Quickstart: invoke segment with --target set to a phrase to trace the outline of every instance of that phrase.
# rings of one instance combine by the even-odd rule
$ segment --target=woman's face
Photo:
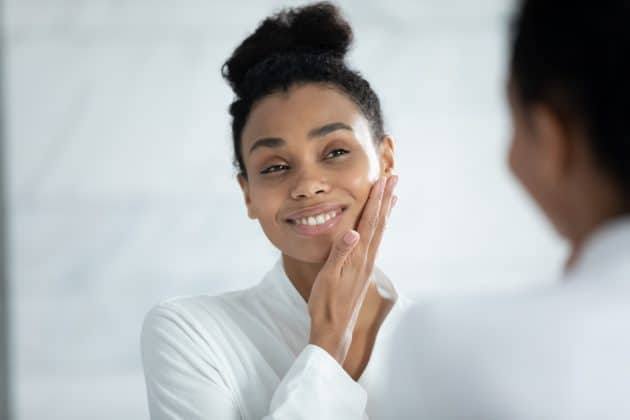
[[[264,98],[254,105],[242,134],[242,153],[248,178],[238,177],[244,194],[249,216],[258,220],[270,241],[286,255],[300,261],[318,263],[326,261],[333,239],[343,231],[355,228],[373,183],[382,175],[393,170],[393,142],[387,135],[379,147],[374,144],[368,122],[354,102],[337,90],[322,84],[311,83],[292,87],[286,92],[278,92]]]

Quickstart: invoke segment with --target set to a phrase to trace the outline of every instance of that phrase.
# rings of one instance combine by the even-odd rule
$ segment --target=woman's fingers
[[[368,198],[361,215],[357,230],[361,237],[361,240],[356,249],[355,255],[364,255],[366,254],[373,236],[377,228],[379,213],[381,208],[383,195],[385,188],[386,178],[380,177],[378,181],[373,185]]]
[[[350,230],[339,236],[332,245],[329,255],[321,271],[338,278],[341,274],[342,268],[348,256],[357,243],[360,237],[356,231]]]
[[[398,198],[395,194],[392,198],[392,204],[390,208],[390,213],[391,215],[391,211],[395,206],[397,202]]]
[[[341,364],[343,364],[351,342],[351,335],[347,331],[352,331],[356,322],[354,315],[356,299],[349,291],[345,282],[340,280],[347,277],[357,277],[361,272],[355,269],[353,265],[348,266],[349,256],[360,240],[359,234],[354,230],[350,230],[337,237],[332,246],[327,260],[315,279],[308,302],[311,325],[309,343],[316,345],[325,350]]]
[[[367,256],[368,272],[371,272],[382,238],[385,229],[387,225],[388,219],[391,213],[391,209],[395,202],[396,197],[393,193],[398,181],[398,175],[393,175],[388,178],[382,198],[381,206],[373,235],[368,247]]]
[[[398,177],[395,175],[388,178],[382,177],[373,186],[369,197],[359,222],[358,230],[361,235],[361,239],[359,243],[352,252],[348,260],[358,272],[365,273],[361,278],[347,284],[354,289],[354,295],[367,288],[380,242],[392,204],[393,191],[397,181]]]

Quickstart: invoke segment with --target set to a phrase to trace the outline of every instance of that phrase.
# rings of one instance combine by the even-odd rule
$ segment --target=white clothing
[[[372,278],[381,294],[396,302],[381,327],[368,364],[357,384],[326,351],[308,343],[310,324],[307,304],[287,277],[280,259],[259,284],[249,289],[212,297],[206,295],[168,300],[153,308],[145,318],[141,339],[142,354],[151,418],[155,420],[208,420],[221,419],[232,420],[363,419],[368,415],[373,418],[384,418],[390,407],[384,397],[383,378],[393,327],[400,318],[401,302],[391,283],[381,271],[375,268]]]
[[[417,304],[407,311],[398,329],[387,382],[392,392],[392,419],[507,419],[566,420],[589,419],[630,419],[630,217],[610,223],[597,231],[588,242],[575,267],[556,285],[524,295],[505,298],[466,299],[447,303]]]

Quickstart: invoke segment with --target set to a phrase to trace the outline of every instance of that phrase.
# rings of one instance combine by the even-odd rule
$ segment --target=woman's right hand
[[[373,185],[367,202],[364,208],[356,231],[351,230],[343,233],[333,243],[329,257],[316,278],[312,288],[308,304],[311,321],[310,343],[321,347],[334,357],[342,365],[351,345],[353,331],[368,288],[375,259],[390,212],[397,198],[392,194],[398,179],[397,174],[387,178],[382,177]]]

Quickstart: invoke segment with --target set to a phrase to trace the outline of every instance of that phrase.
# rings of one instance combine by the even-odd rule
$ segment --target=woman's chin
[[[331,247],[330,243],[326,246],[309,247],[309,249],[302,248],[297,250],[296,249],[288,250],[284,251],[284,254],[298,261],[309,264],[323,264],[328,258]]]
[[[300,262],[311,264],[323,264],[328,258],[335,239],[343,232],[354,228],[354,223],[350,224],[345,220],[336,226],[327,233],[310,237],[305,237],[301,236],[296,238],[295,235],[287,241],[279,241],[275,242],[276,246],[286,255]]]

